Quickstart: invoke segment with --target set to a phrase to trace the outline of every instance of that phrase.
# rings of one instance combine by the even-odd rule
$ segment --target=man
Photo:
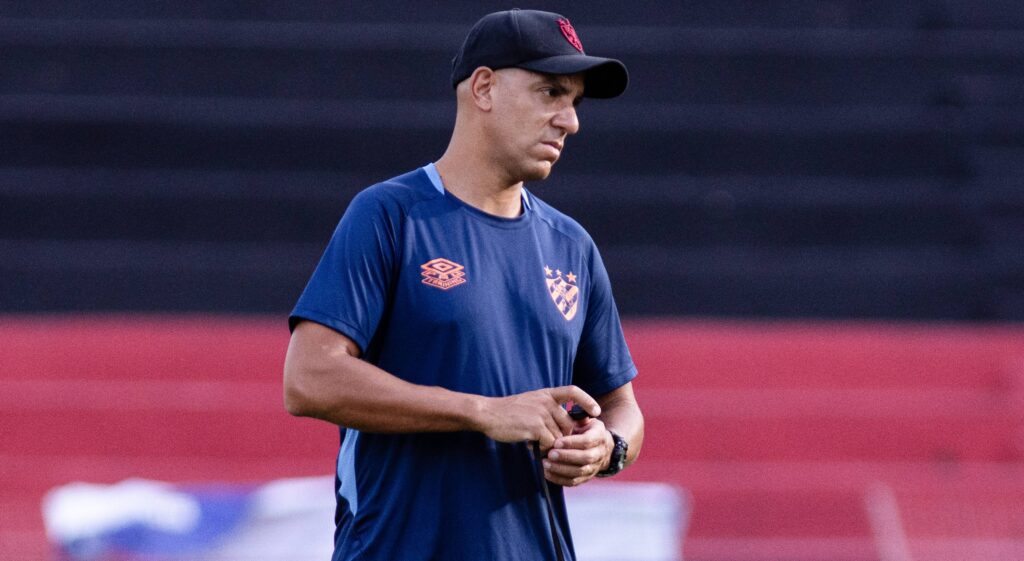
[[[487,15],[474,26],[452,65],[458,113],[449,147],[439,161],[364,190],[352,201],[289,320],[293,332],[285,364],[285,403],[289,413],[322,419],[341,426],[342,441],[337,462],[337,507],[334,561],[574,559],[560,486],[580,485],[596,475],[613,475],[637,457],[642,441],[643,421],[630,384],[637,373],[627,350],[605,268],[591,239],[579,225],[527,192],[522,182],[546,179],[569,137],[580,128],[575,108],[582,97],[615,97],[625,89],[628,75],[620,61],[587,56],[568,19],[546,12],[514,10]],[[592,418],[575,423],[564,406],[578,403]],[[535,462],[542,462],[546,484],[538,477]]]

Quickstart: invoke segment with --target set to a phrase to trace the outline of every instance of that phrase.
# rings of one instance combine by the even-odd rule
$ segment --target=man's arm
[[[557,438],[545,461],[546,478],[551,482],[565,486],[575,486],[586,482],[608,467],[613,446],[610,429],[628,442],[626,466],[636,460],[642,446],[644,430],[644,419],[635,398],[631,382],[597,398],[603,412],[598,419],[589,419],[579,424],[573,435]]]
[[[568,401],[577,402],[594,416],[602,413],[598,402],[575,386],[545,389],[499,398],[493,398],[451,391],[445,388],[412,384],[360,359],[358,346],[348,337],[315,322],[303,321],[296,326],[289,345],[284,366],[284,405],[291,415],[312,417],[361,431],[382,433],[478,431],[500,442],[539,441],[543,450],[551,448],[557,438],[572,433],[575,424],[561,405]]]

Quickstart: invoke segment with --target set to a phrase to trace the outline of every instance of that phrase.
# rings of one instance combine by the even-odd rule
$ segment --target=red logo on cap
[[[582,44],[576,33],[576,32],[569,20],[564,18],[558,20],[561,32],[569,43],[577,50],[582,53],[584,52]]]

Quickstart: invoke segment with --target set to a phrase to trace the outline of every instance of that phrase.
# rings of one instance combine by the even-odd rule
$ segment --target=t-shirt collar
[[[440,176],[435,165],[432,161],[422,168],[430,179],[432,184],[439,193],[444,194],[445,190]],[[522,190],[522,197],[524,208],[528,210],[532,210],[532,204],[529,195],[524,187]]]

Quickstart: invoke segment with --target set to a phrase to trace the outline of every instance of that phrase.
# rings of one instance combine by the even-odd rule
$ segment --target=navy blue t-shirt
[[[524,212],[512,220],[484,213],[445,191],[432,163],[419,169],[368,188],[353,199],[290,318],[292,328],[302,319],[318,322],[349,337],[360,347],[364,359],[409,382],[487,396],[503,396],[575,383],[594,398],[630,382],[637,373],[626,346],[605,267],[591,238],[581,226],[524,190]],[[555,559],[542,488],[527,443],[498,443],[476,432],[395,434],[376,434],[341,428],[342,441],[337,463],[338,510],[334,560],[393,561]],[[549,485],[563,529],[567,527],[561,486]],[[571,538],[567,536],[568,558],[573,558]]]

